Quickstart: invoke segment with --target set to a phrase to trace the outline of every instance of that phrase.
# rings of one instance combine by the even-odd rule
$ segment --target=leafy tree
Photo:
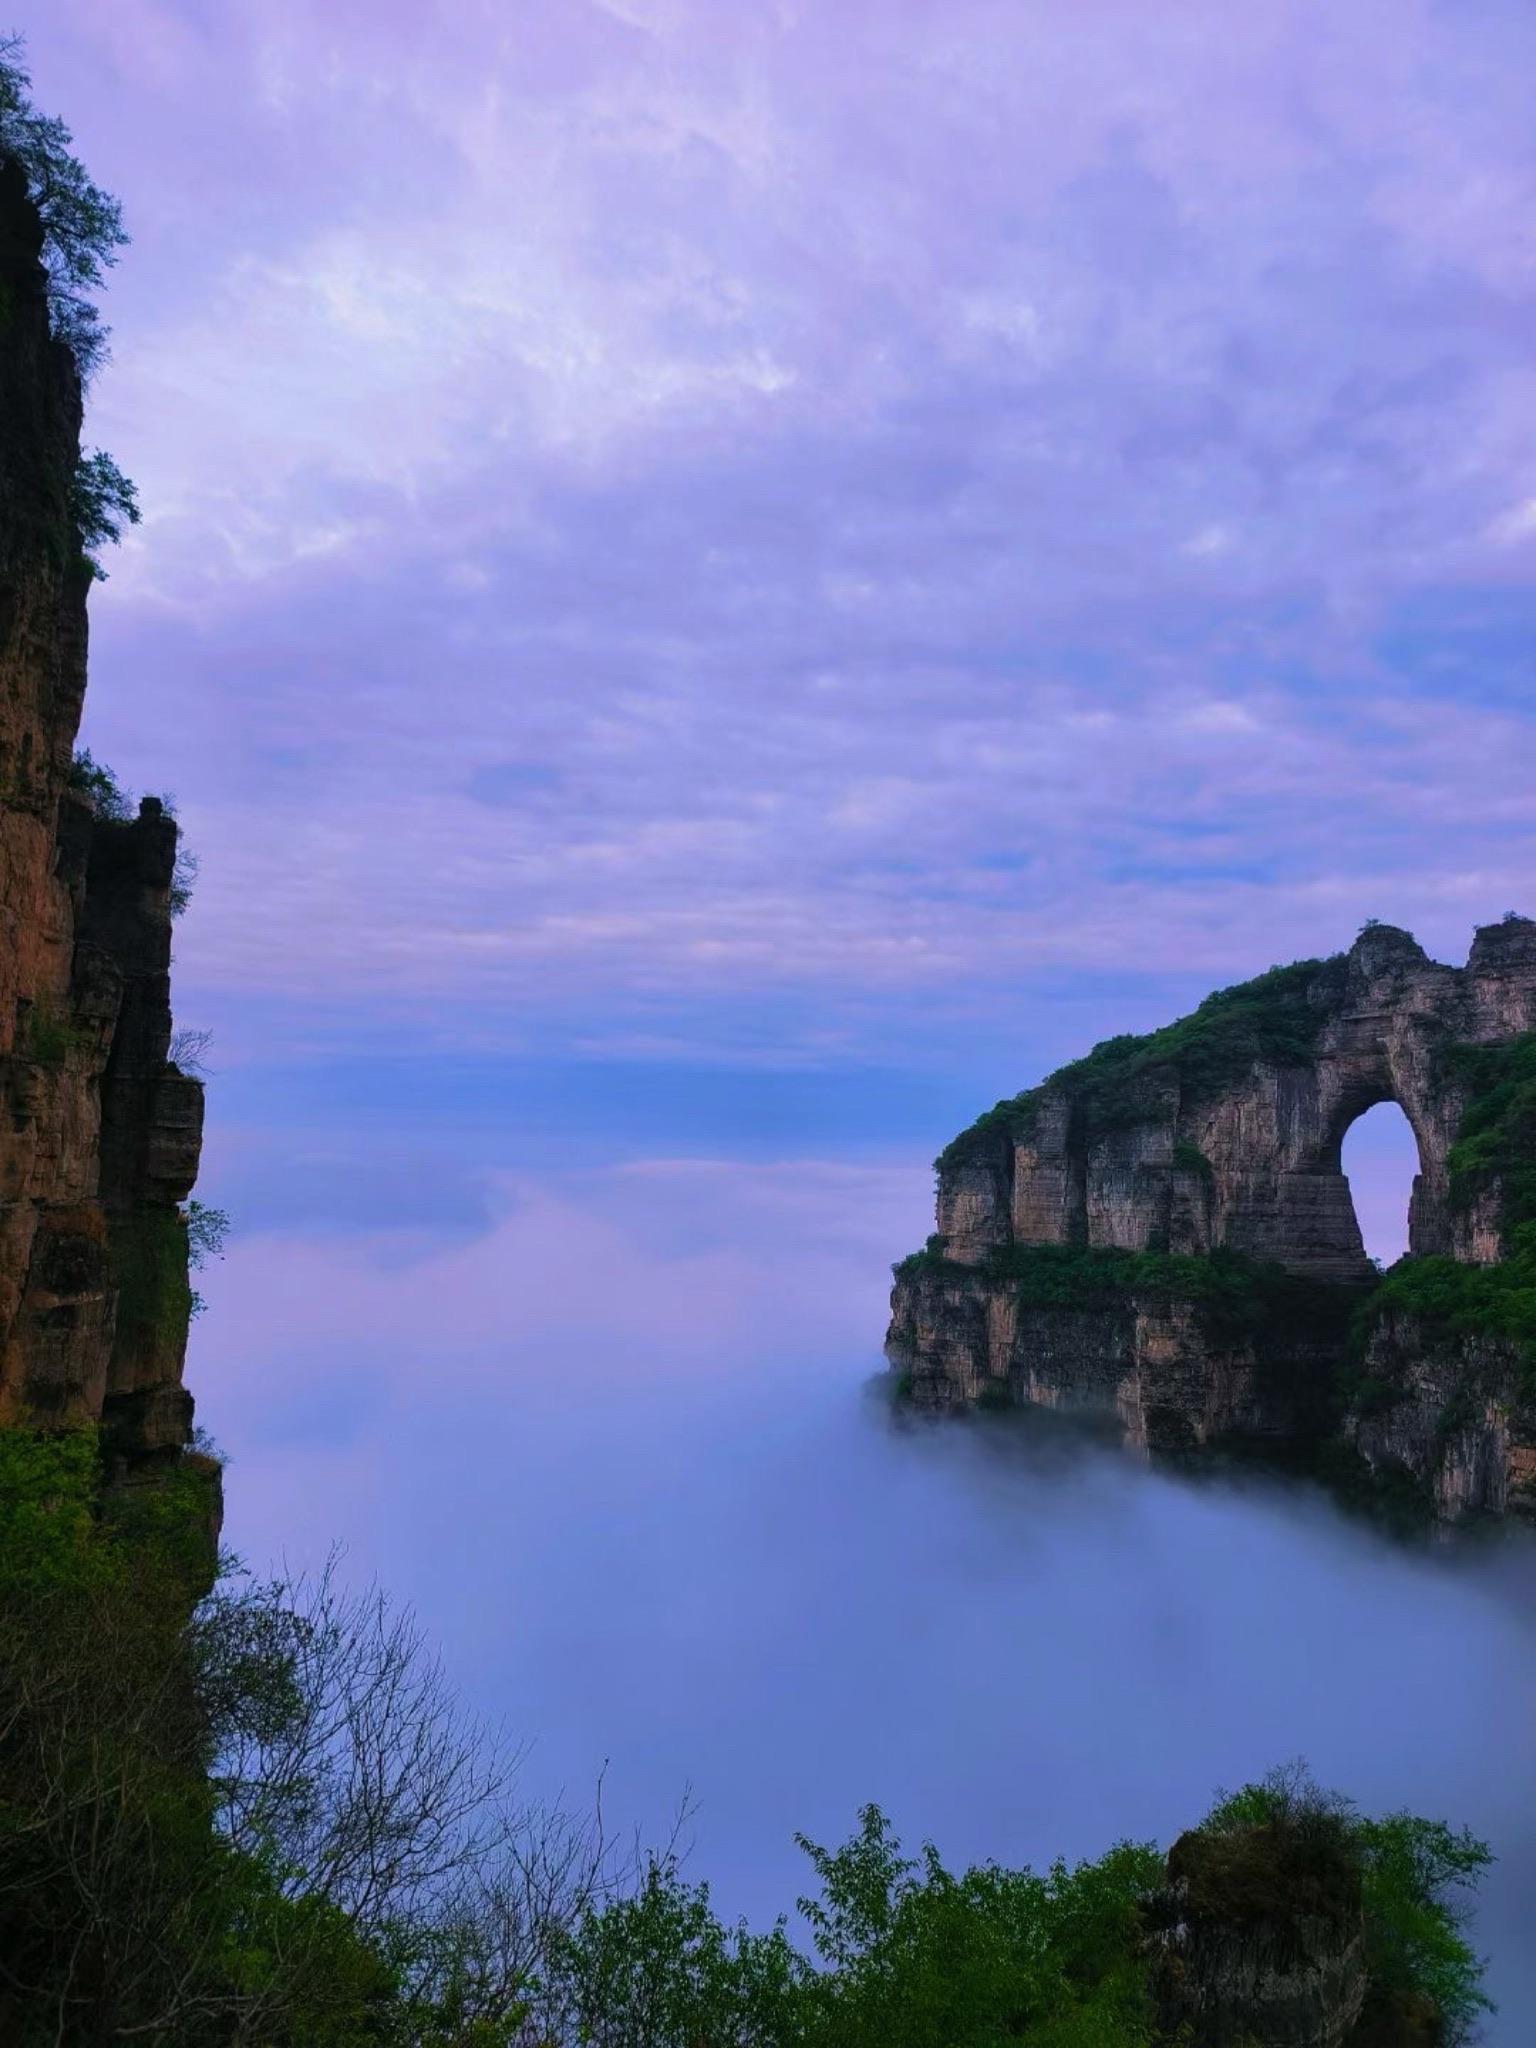
[[[94,302],[127,239],[119,201],[96,184],[73,151],[71,131],[59,118],[42,114],[33,103],[21,36],[0,35],[0,152],[20,164],[43,228],[42,254],[51,333],[68,347],[83,385],[107,361],[109,333]],[[140,512],[136,489],[109,454],[99,449],[78,458],[70,489],[70,510],[78,532],[80,551],[98,581],[106,576],[97,554],[102,545],[119,541],[125,525],[139,524]]]
[[[141,517],[136,488],[108,453],[99,449],[79,459],[71,483],[70,507],[80,538],[80,546],[96,581],[106,580],[106,573],[96,556],[95,549],[120,541],[124,524],[138,525]]]
[[[80,749],[74,754],[69,777],[70,788],[92,799],[97,817],[114,822],[125,822],[131,814],[130,803],[114,771],[106,764],[97,762],[88,749]]]
[[[954,1875],[929,1843],[916,1863],[904,1858],[883,1813],[872,1805],[863,1810],[857,1835],[835,1852],[798,1837],[822,1883],[821,1895],[799,1901],[827,1970],[811,1986],[809,2004],[816,2019],[807,2038],[838,2048],[875,2048],[898,2041],[906,2048],[989,2048],[1008,2039],[1036,2043],[1042,2048],[1130,2048],[1151,2038],[1152,2016],[1140,1951],[1140,1904],[1161,1876],[1161,1859],[1150,1845],[1121,1844],[1097,1862],[1070,1868],[1059,1861],[1045,1875],[986,1864]]]
[[[12,35],[0,37],[0,148],[20,162],[42,222],[51,327],[70,348],[82,378],[87,380],[106,358],[108,335],[93,300],[128,237],[122,223],[120,203],[94,182],[72,150],[71,130],[58,118],[41,114],[31,102],[31,78],[22,61],[23,38]]]
[[[1354,1826],[1362,1854],[1368,1961],[1376,1995],[1381,2002],[1427,2000],[1436,2010],[1445,2048],[1470,2040],[1479,2014],[1492,2008],[1481,1988],[1481,1966],[1464,1933],[1466,1898],[1491,1860],[1488,1848],[1465,1830],[1455,1831],[1443,1823],[1400,1812],[1378,1819],[1357,1819]]]

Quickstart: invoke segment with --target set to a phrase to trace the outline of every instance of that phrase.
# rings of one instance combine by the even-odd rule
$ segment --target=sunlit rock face
[[[1191,1017],[1147,1037],[1114,1040],[981,1118],[940,1155],[935,1237],[897,1270],[887,1352],[918,1404],[938,1409],[1027,1403],[1112,1416],[1137,1447],[1188,1452],[1223,1443],[1312,1452],[1329,1439],[1371,1471],[1402,1471],[1444,1517],[1519,1505],[1536,1472],[1536,1416],[1528,1414],[1517,1346],[1492,1329],[1468,1340],[1399,1311],[1371,1332],[1357,1311],[1379,1277],[1365,1253],[1340,1155],[1345,1132],[1362,1113],[1384,1100],[1400,1104],[1418,1145],[1409,1221],[1410,1257],[1489,1267],[1509,1258],[1514,1217],[1500,1176],[1457,1174],[1452,1155],[1479,1086],[1468,1052],[1517,1045],[1536,1028],[1536,922],[1513,917],[1479,930],[1465,968],[1433,962],[1406,931],[1370,925],[1347,954],[1282,969],[1210,998]],[[1352,1388],[1372,1387],[1375,1405],[1358,1410]]]
[[[149,799],[134,820],[103,820],[69,781],[86,680],[88,566],[68,504],[82,421],[79,383],[69,349],[50,336],[38,219],[18,168],[0,157],[0,1099],[0,1422],[57,1425],[103,1422],[109,1458],[121,1476],[140,1474],[179,1456],[190,1432],[191,1400],[180,1385],[189,1311],[186,1231],[179,1206],[195,1182],[202,1129],[202,1085],[170,1064],[170,900],[178,827]]]

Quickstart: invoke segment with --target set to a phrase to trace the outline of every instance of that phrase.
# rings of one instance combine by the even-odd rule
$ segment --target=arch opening
[[[1395,1101],[1382,1101],[1362,1113],[1349,1127],[1343,1139],[1341,1161],[1367,1256],[1388,1267],[1408,1251],[1410,1199],[1420,1164],[1417,1142],[1405,1114]]]

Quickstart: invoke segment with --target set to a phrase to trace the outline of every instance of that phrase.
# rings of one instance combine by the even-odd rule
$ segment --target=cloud
[[[913,1240],[925,1175],[805,1159],[777,1166],[650,1157],[617,1171],[509,1182],[494,1226],[453,1243],[246,1237],[217,1269],[193,1367],[204,1417],[234,1447],[228,1536],[260,1570],[276,1555],[307,1563],[344,1539],[346,1570],[412,1601],[469,1700],[531,1743],[524,1788],[581,1799],[606,1761],[605,1808],[617,1834],[635,1821],[654,1839],[688,1785],[698,1800],[692,1875],[709,1878],[723,1911],[766,1924],[804,1887],[791,1829],[840,1840],[862,1799],[881,1799],[910,1843],[930,1834],[952,1860],[1095,1855],[1122,1836],[1172,1838],[1213,1796],[1297,1752],[1372,1811],[1407,1806],[1487,1833],[1498,1856],[1475,1933],[1507,2013],[1529,2010],[1531,1565],[1521,1545],[1484,1547],[1452,1569],[1342,1522],[1316,1495],[1152,1477],[1125,1460],[1003,1424],[894,1427],[861,1389],[877,1360],[889,1255]]]
[[[1489,537],[1502,545],[1511,546],[1536,538],[1536,497],[1528,497],[1507,509],[1490,522]]]
[[[450,1032],[713,1045],[772,1001],[785,1059],[868,1032],[871,1006],[911,1005],[914,1055],[977,1000],[1015,1001],[1045,974],[1236,973],[1343,941],[1366,914],[1397,917],[1455,956],[1471,922],[1518,901],[1530,864],[1528,700],[1494,686],[1530,630],[1524,510],[1536,453],[1528,193],[1536,163],[1521,95],[1536,29],[1516,13],[1391,5],[1101,10],[1028,22],[1004,5],[742,9],[560,5],[524,21],[285,1],[191,29],[147,9],[135,35],[96,38],[93,0],[65,0],[37,44],[39,80],[128,199],[138,236],[114,303],[118,357],[96,396],[95,427],[142,483],[148,514],[98,600],[91,739],[132,781],[170,780],[206,859],[178,970],[189,1000],[228,1004],[282,991],[316,1015],[391,1009]],[[1466,610],[1504,592],[1511,604],[1496,635]]]

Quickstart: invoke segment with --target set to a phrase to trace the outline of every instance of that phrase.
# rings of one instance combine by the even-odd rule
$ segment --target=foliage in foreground
[[[723,1921],[672,1855],[616,1854],[600,1823],[516,1806],[506,1751],[462,1714],[411,1623],[378,1595],[344,1593],[335,1575],[258,1584],[229,1573],[187,1619],[199,1534],[198,1464],[100,1514],[94,1437],[0,1430],[0,2037],[11,2043],[262,2044],[269,2048],[944,2048],[1131,2048],[1160,2041],[1148,1973],[1147,1914],[1164,1869],[1153,1846],[1122,1843],[1096,1861],[1038,1872],[989,1864],[952,1872],[930,1845],[910,1860],[875,1806],[836,1850],[801,1839],[817,1888],[797,1903],[813,1946],[797,1946],[785,1920],[763,1933]],[[1368,1821],[1334,1800],[1324,1818],[1362,1874],[1375,1997],[1439,2010],[1439,2041],[1455,2043],[1480,2005],[1479,1973],[1452,1900],[1488,1859],[1472,1838],[1406,1814]],[[1226,1801],[1205,1826],[1234,1840],[1270,1825],[1297,1781],[1281,1777]]]
[[[1368,2040],[1420,2039],[1422,2034],[1401,2032],[1403,2016],[1426,2013],[1434,2023],[1428,2038],[1449,2046],[1468,2040],[1479,2016],[1492,2008],[1481,1988],[1481,1966],[1464,1936],[1461,1895],[1474,1888],[1491,1860],[1487,1847],[1467,1832],[1402,1811],[1379,1818],[1363,1817],[1347,1799],[1318,1789],[1301,1765],[1292,1765],[1219,1800],[1205,1821],[1176,1847],[1172,1860],[1197,1892],[1202,1885],[1214,1893],[1229,1919],[1286,1905],[1327,1916],[1346,1902],[1359,1884],[1370,1986],[1364,2024]]]

